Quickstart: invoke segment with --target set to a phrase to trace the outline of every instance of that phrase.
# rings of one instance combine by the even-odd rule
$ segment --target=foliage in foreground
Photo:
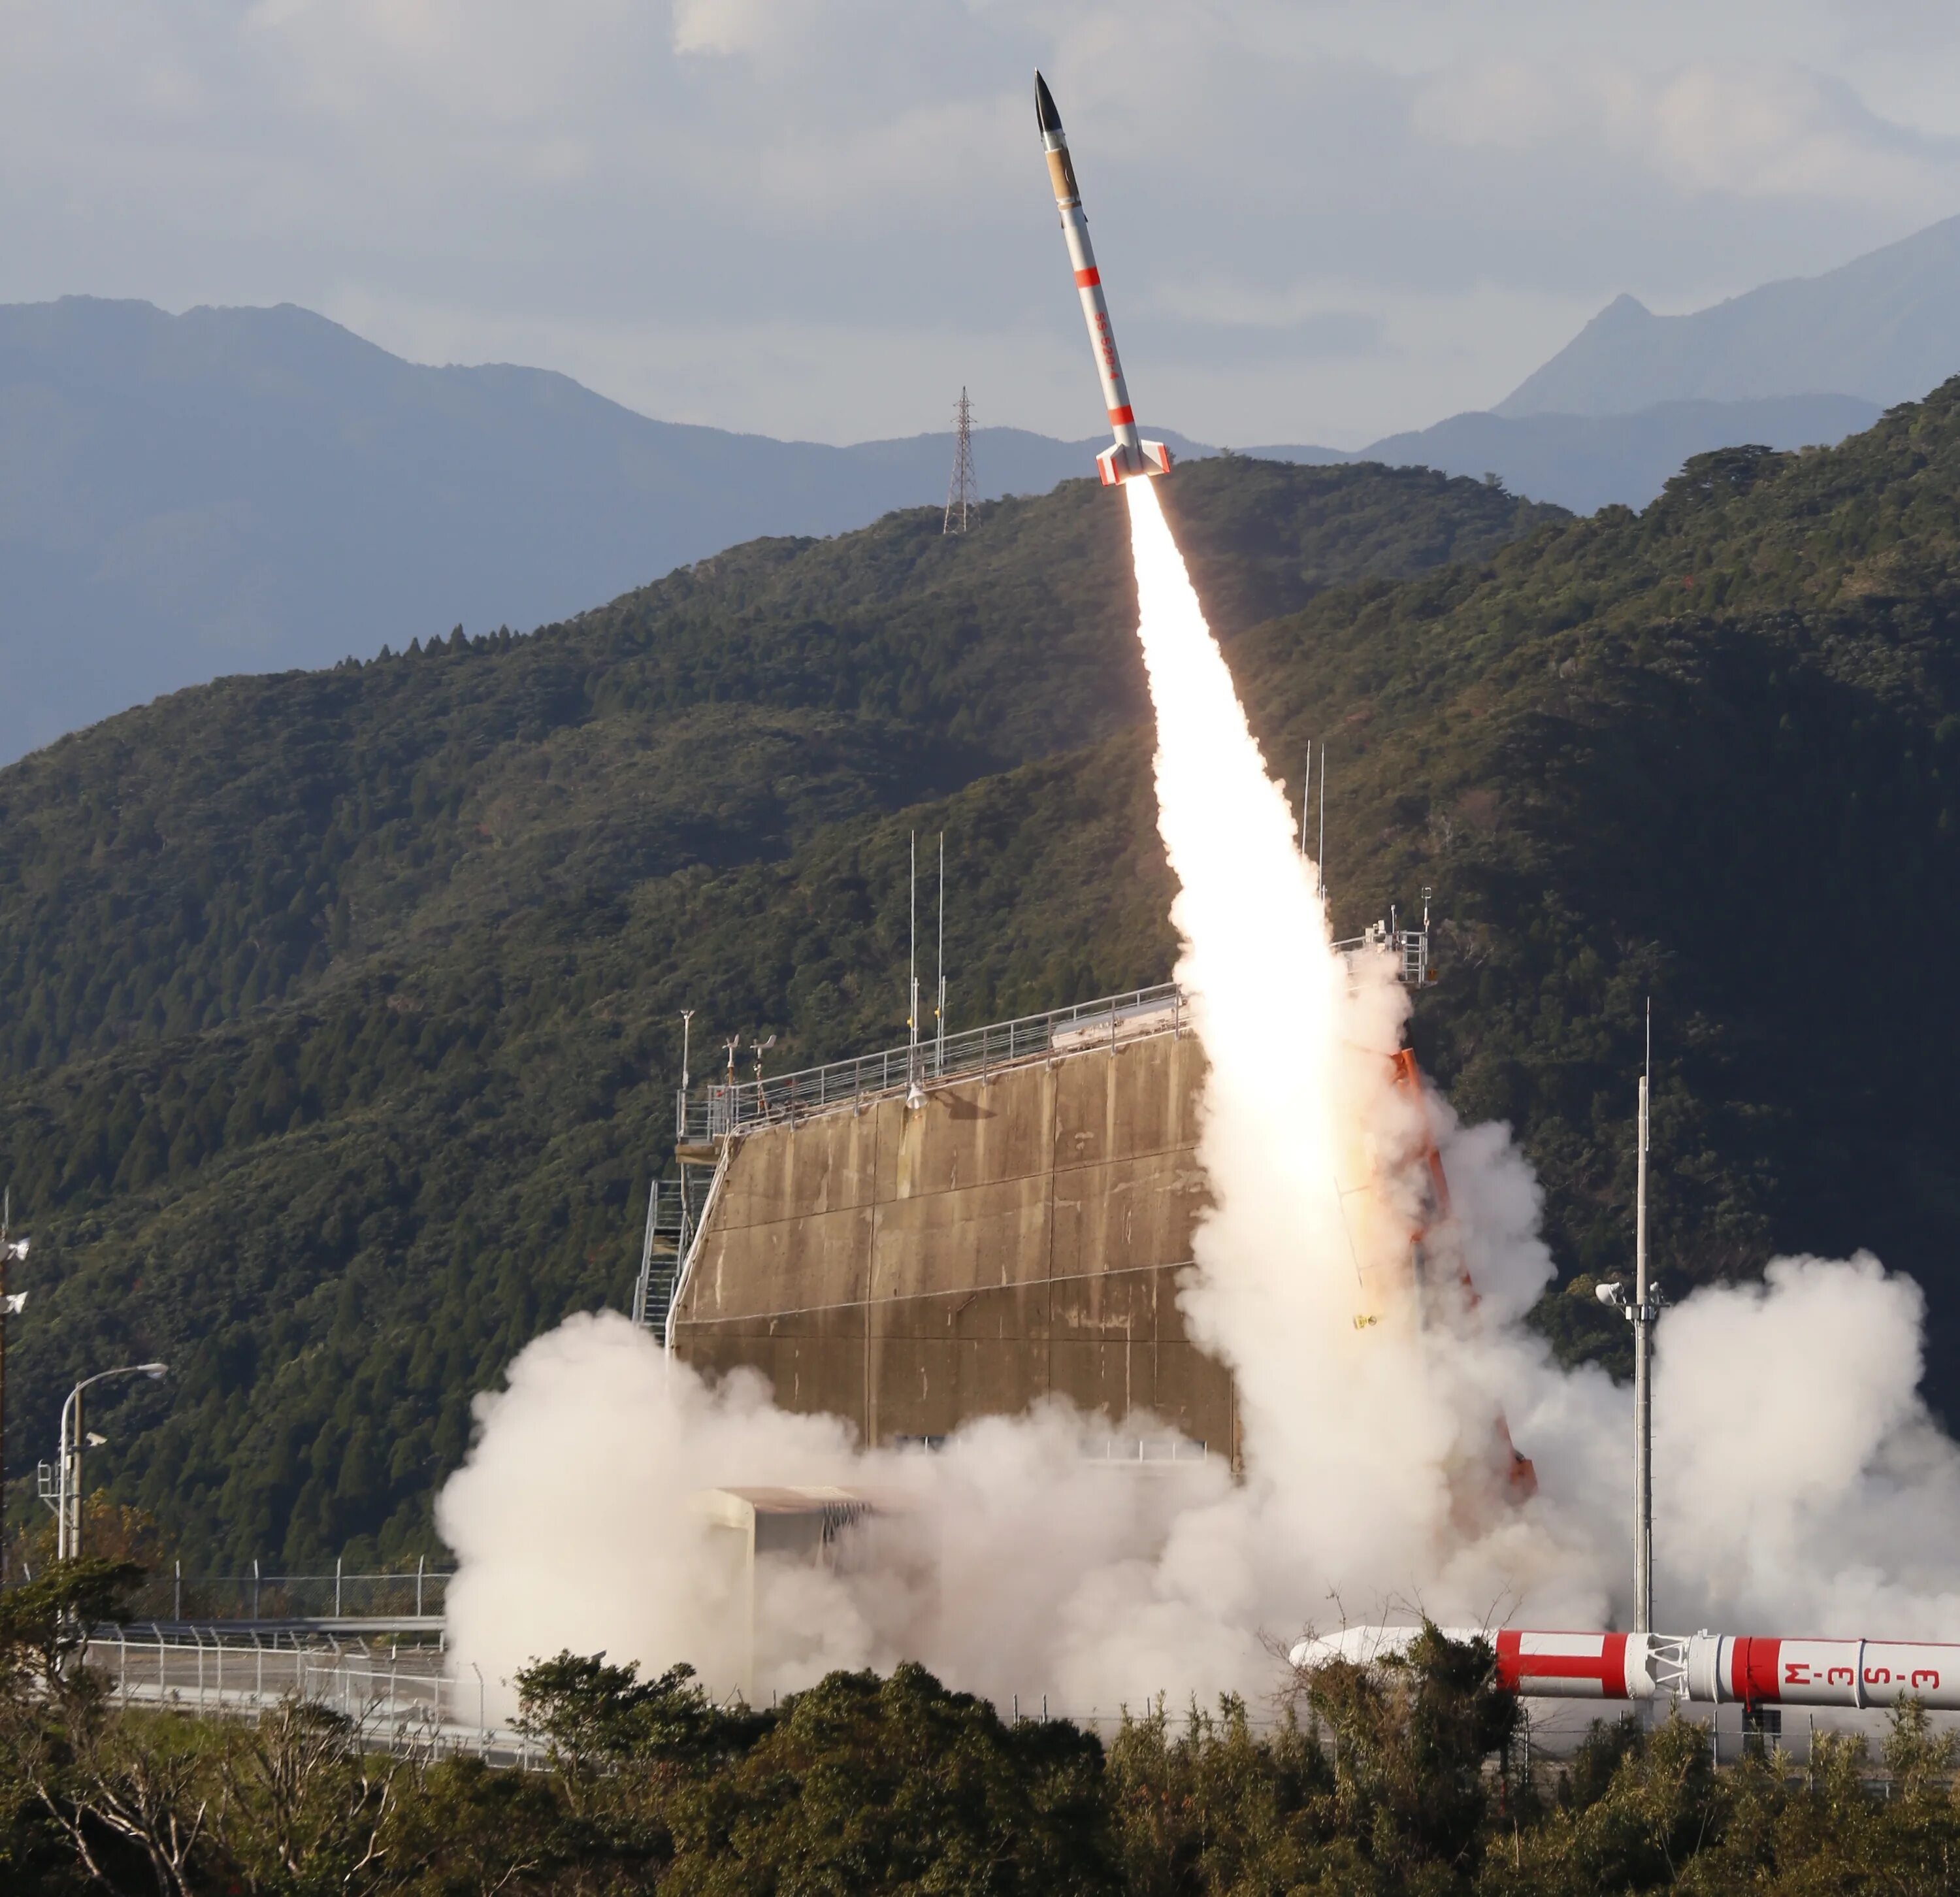
[[[1491,1649],[1426,1631],[1405,1659],[1371,1670],[1335,1662],[1297,1679],[1277,1721],[1257,1721],[1239,1700],[1174,1721],[1161,1704],[1125,1720],[1110,1747],[1064,1720],[1003,1722],[989,1706],[906,1664],[889,1676],[837,1673],[768,1712],[713,1705],[684,1666],[644,1680],[635,1667],[564,1653],[520,1676],[523,1724],[548,1750],[548,1768],[526,1772],[383,1752],[355,1722],[320,1706],[288,1701],[250,1727],[117,1710],[103,1682],[78,1665],[72,1608],[112,1606],[127,1571],[97,1563],[70,1577],[0,1598],[0,1887],[27,1897],[69,1897],[91,1889],[157,1897],[614,1892],[791,1897],[792,1893],[1227,1897],[1287,1892],[1545,1896],[1669,1889],[1710,1892],[1949,1892],[1960,1870],[1955,1746],[1908,1706],[1884,1749],[1882,1797],[1862,1742],[1822,1741],[1808,1777],[1787,1776],[1773,1758],[1717,1771],[1698,1727],[1597,1724],[1577,1756],[1550,1778],[1517,1763],[1517,1703],[1495,1685]]]

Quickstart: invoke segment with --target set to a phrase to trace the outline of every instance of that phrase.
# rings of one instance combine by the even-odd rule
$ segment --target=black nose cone
[[[1044,134],[1060,132],[1062,129],[1061,119],[1051,93],[1039,71],[1036,75],[1036,103],[1039,129]]]

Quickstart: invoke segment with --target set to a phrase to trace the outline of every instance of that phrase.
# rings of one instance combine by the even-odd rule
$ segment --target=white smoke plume
[[[1462,1127],[1440,1099],[1418,1100],[1392,1069],[1408,1003],[1389,969],[1335,954],[1313,867],[1298,853],[1284,789],[1270,778],[1149,482],[1128,482],[1145,659],[1157,719],[1159,823],[1176,880],[1179,970],[1209,1064],[1198,1148],[1214,1192],[1182,1301],[1193,1335],[1233,1371],[1241,1400],[1244,1472],[1234,1484],[1217,1462],[1144,1477],[1083,1459],[1083,1421],[1060,1406],[969,1424],[934,1457],[860,1451],[841,1421],[778,1412],[752,1374],[708,1386],[620,1318],[578,1318],[521,1354],[504,1393],[479,1399],[478,1442],[439,1500],[438,1525],[460,1558],[447,1610],[457,1663],[498,1681],[560,1647],[698,1667],[711,1684],[768,1697],[844,1666],[919,1658],[957,1685],[1077,1713],[1271,1683],[1272,1639],[1416,1606],[1443,1622],[1589,1627],[1624,1622],[1630,1604],[1631,1399],[1596,1369],[1564,1373],[1519,1319],[1551,1277],[1535,1182],[1502,1126]],[[1960,1639],[1960,1609],[1946,1558],[1960,1536],[1960,1455],[1917,1397],[1923,1302],[1916,1287],[1866,1258],[1776,1262],[1761,1287],[1701,1291],[1663,1316],[1656,1343],[1657,1618],[1685,1628]],[[692,1500],[707,1488],[836,1484],[888,1498],[864,1559],[830,1568],[765,1558],[749,1601]],[[1449,1217],[1432,1199],[1425,1155],[1434,1137],[1451,1186]],[[1505,1428],[1536,1465],[1535,1495],[1516,1485]]]

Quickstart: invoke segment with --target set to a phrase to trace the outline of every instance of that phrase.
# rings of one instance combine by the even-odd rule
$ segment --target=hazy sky
[[[1621,289],[1666,311],[1694,307],[1776,276],[1816,272],[1960,209],[1960,8],[1950,0],[0,0],[0,301],[85,291],[162,304],[301,302],[419,361],[514,360],[557,368],[651,415],[843,441],[942,426],[960,384],[970,384],[981,419],[1077,436],[1099,427],[1099,403],[1032,126],[1031,71],[1046,70],[1068,126],[1136,400],[1148,418],[1211,441],[1361,442],[1497,400]]]

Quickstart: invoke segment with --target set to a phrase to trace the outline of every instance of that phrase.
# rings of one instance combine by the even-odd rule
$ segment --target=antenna
[[[978,499],[972,450],[972,407],[964,385],[955,409],[956,431],[955,453],[942,534],[966,533],[969,528],[969,510],[978,505]]]
[[[945,880],[945,833],[942,829],[939,840],[939,877],[937,952],[937,995],[935,1017],[936,1026],[934,1070],[936,1076],[943,1074],[943,1068],[947,988],[944,960]]]
[[[1648,1267],[1647,1180],[1649,1153],[1651,1061],[1651,998],[1647,1003],[1645,1065],[1639,1084],[1638,1100],[1634,1307],[1632,1312],[1635,1342],[1634,1397],[1636,1423],[1634,1632],[1650,1631],[1652,1604],[1652,1507],[1651,1482],[1652,1420],[1650,1370],[1651,1326],[1658,1310],[1651,1297]]]
[[[919,990],[917,947],[917,886],[916,831],[911,832],[910,855],[909,964],[908,994],[908,1103],[918,1095]]]
[[[1321,746],[1321,766],[1319,781],[1319,839],[1316,856],[1317,893],[1324,898],[1325,892],[1325,799],[1328,771],[1326,762],[1326,743],[1322,740]]]

